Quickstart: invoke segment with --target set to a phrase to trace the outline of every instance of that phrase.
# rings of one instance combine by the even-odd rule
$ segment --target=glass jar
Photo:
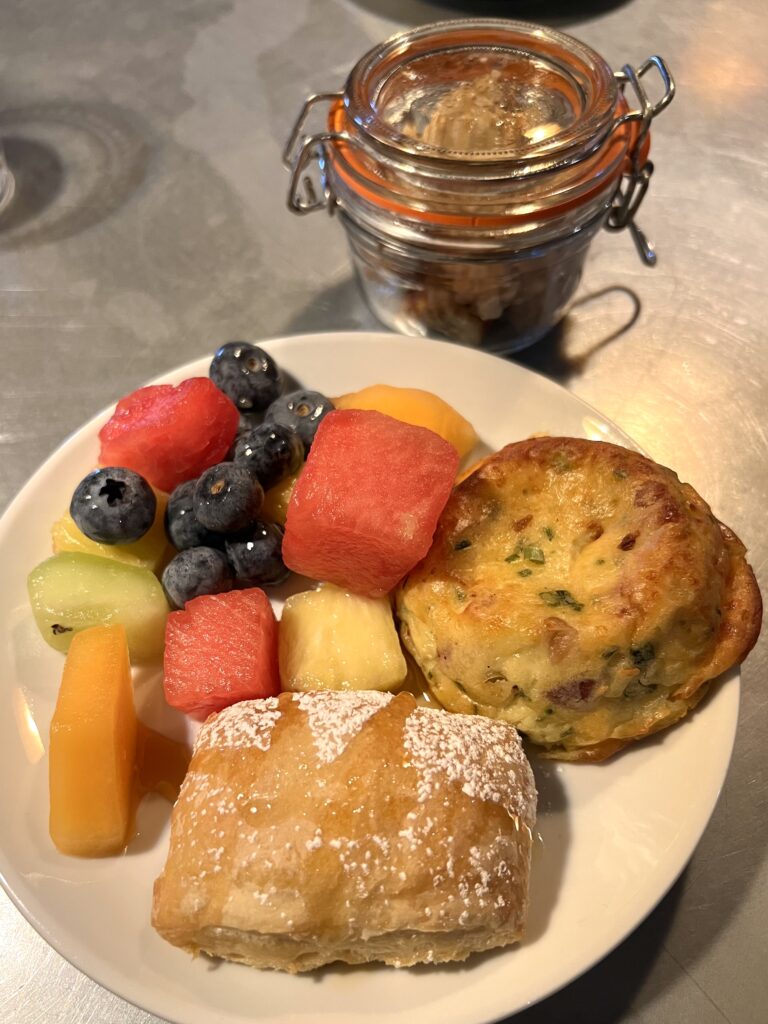
[[[380,320],[402,333],[427,334],[512,352],[541,338],[564,314],[579,282],[589,243],[600,228],[630,228],[641,256],[650,266],[656,261],[653,249],[633,220],[654,168],[648,159],[650,122],[673,98],[674,84],[664,61],[657,56],[615,73],[599,55],[578,40],[548,28],[498,19],[443,21],[396,35],[364,55],[353,68],[342,92],[318,94],[307,98],[286,147],[285,160],[292,173],[288,199],[291,210],[301,214],[325,207],[338,214],[346,230],[355,270],[369,305]],[[305,126],[311,111],[320,102],[328,105],[325,130],[308,134]],[[653,68],[662,82],[662,97],[652,103],[641,80]]]

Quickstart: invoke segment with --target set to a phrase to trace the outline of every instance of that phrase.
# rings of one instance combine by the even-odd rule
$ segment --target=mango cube
[[[378,411],[406,423],[430,429],[454,446],[462,458],[470,452],[478,442],[478,436],[472,424],[448,403],[435,394],[421,389],[378,384],[366,387],[356,392],[346,394],[333,400],[336,409],[354,409]]]

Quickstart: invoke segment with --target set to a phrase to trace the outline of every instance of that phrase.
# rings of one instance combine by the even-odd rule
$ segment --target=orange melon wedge
[[[378,411],[403,422],[430,429],[455,447],[461,459],[472,450],[478,441],[478,436],[471,423],[448,403],[438,396],[426,390],[378,384],[333,399],[336,409],[354,409]]]
[[[137,737],[137,727],[126,635],[122,624],[87,628],[73,636],[65,664],[61,686],[51,726],[49,759],[50,835],[59,852],[75,856],[92,857],[120,852],[126,844],[131,821]]]

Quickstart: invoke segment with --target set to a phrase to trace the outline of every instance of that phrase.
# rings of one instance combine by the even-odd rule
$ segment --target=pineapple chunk
[[[131,818],[137,738],[137,727],[125,629],[120,624],[90,628],[77,634],[70,645],[51,728],[49,760],[50,812],[50,834],[56,846],[62,853],[79,856],[98,856],[119,852],[125,845]]]
[[[331,584],[321,584],[317,590],[300,593],[289,598],[284,606],[279,633],[279,664],[282,689],[296,691],[319,690],[390,690],[400,685],[407,676],[407,668],[394,624],[390,602],[387,597],[374,599],[351,594]]]
[[[54,554],[62,552],[77,552],[102,556],[150,570],[158,575],[173,555],[175,550],[165,537],[164,518],[168,495],[156,490],[157,508],[154,521],[148,532],[139,540],[129,544],[117,545],[102,544],[92,540],[83,534],[77,526],[69,513],[65,512],[51,527],[52,546]]]
[[[285,527],[288,505],[300,471],[287,477],[266,491],[261,511],[261,517]]]

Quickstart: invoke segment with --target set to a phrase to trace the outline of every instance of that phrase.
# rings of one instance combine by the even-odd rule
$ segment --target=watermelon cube
[[[262,590],[253,588],[216,595],[203,595],[186,603],[184,610],[170,613],[167,620],[164,662],[164,692],[168,704],[200,719],[241,700],[274,696],[280,691],[278,663],[278,626],[268,598]]]
[[[196,478],[207,468],[223,460],[233,441],[238,428],[239,414],[234,404],[207,378],[190,378],[177,385],[153,385],[138,389],[118,402],[114,413],[99,433],[101,445],[99,464],[125,467],[140,473],[155,488],[169,493],[180,483]]]
[[[288,508],[283,547],[283,561],[290,568],[306,576],[330,582],[363,596],[378,597],[388,593],[429,550],[438,519],[452,490],[459,460],[457,449],[430,430],[405,423],[373,410],[339,410],[329,413],[320,424],[303,472],[298,478]]]

